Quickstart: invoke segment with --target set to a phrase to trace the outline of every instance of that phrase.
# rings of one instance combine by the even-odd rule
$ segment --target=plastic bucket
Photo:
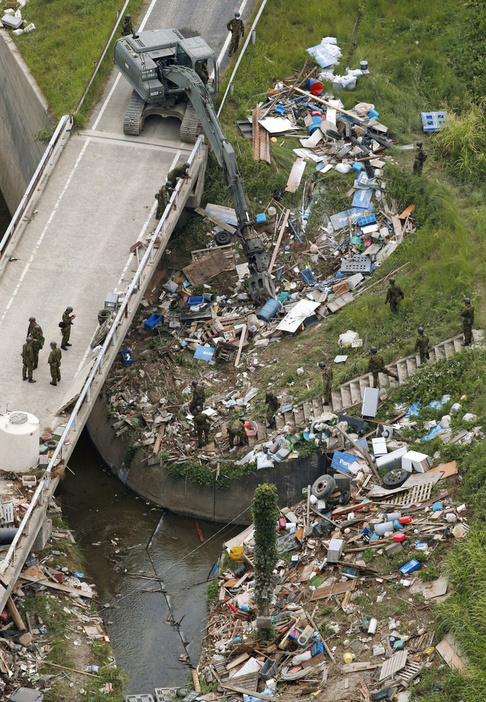
[[[322,83],[314,79],[311,78],[310,77],[306,83],[306,87],[313,95],[317,96],[321,95],[324,89]]]
[[[262,321],[267,322],[274,318],[281,306],[281,303],[277,300],[271,297],[263,306],[260,311],[256,315],[258,319]]]
[[[368,62],[365,60],[361,61],[360,62],[360,69],[363,71],[367,71],[368,69]]]

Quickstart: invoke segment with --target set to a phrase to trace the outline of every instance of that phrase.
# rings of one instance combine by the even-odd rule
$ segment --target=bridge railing
[[[183,181],[179,180],[167,206],[156,228],[149,241],[145,252],[134,275],[100,351],[86,380],[44,474],[38,485],[27,510],[20,524],[17,532],[0,566],[0,574],[4,573],[9,566],[15,564],[15,559],[21,538],[28,533],[29,521],[34,510],[39,506],[44,506],[44,498],[48,495],[51,485],[52,471],[62,457],[62,448],[71,430],[76,430],[78,418],[85,401],[90,402],[91,398],[91,389],[97,377],[103,371],[103,363],[109,352],[111,345],[115,344],[117,329],[128,314],[129,304],[133,293],[138,291],[139,283],[146,266],[152,264],[155,254],[156,246],[159,242],[166,244],[168,239],[167,228],[167,220],[172,208],[177,209],[181,189]],[[190,165],[201,155],[204,136],[199,136],[187,161]]]

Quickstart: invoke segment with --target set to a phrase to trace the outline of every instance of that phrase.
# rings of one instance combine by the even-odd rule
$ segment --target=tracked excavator
[[[116,40],[114,53],[115,63],[120,71],[134,88],[141,100],[163,96],[175,103],[185,102],[190,105],[208,141],[223,172],[225,182],[231,194],[243,247],[250,271],[249,294],[254,301],[262,303],[276,295],[269,271],[267,254],[250,218],[249,210],[234,150],[226,138],[217,118],[211,95],[215,90],[207,87],[212,84],[201,78],[200,71],[196,72],[195,61],[207,60],[209,47],[199,36],[185,40],[177,30],[154,30]],[[162,46],[162,39],[169,37],[180,37],[176,46]],[[192,48],[190,53],[188,42],[194,42],[189,46],[198,47],[204,45],[207,49],[201,48],[201,54]],[[138,52],[133,48],[136,42],[145,49]],[[165,114],[158,109],[157,114]],[[158,105],[164,105],[160,99]],[[166,115],[172,114],[165,110]]]

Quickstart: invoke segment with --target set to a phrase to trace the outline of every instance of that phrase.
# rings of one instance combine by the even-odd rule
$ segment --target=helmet
[[[196,407],[196,412],[198,412],[198,413],[202,411],[202,408],[199,406]]]
[[[171,188],[173,187],[173,183],[171,181],[167,181],[166,184],[165,184],[167,188]]]
[[[36,324],[35,323],[34,330],[37,331],[41,331],[41,329],[40,325]]]
[[[189,162],[185,162],[183,165],[184,168],[187,169],[190,167],[190,163]]]
[[[395,282],[395,278],[394,277],[390,277],[389,279],[389,283],[392,284],[396,283]]]
[[[422,141],[417,141],[416,143],[416,147],[418,148],[422,147]]]
[[[50,344],[50,346],[54,348],[57,347],[57,342],[55,341],[51,341]]]
[[[425,333],[424,332],[424,328],[423,327],[419,327],[418,329],[418,333],[421,334]]]
[[[131,20],[131,16],[130,14],[126,14],[125,16],[125,20]]]
[[[29,318],[29,322],[33,323],[36,322],[36,318],[32,316],[30,317]]]
[[[67,306],[69,307],[66,307],[66,312],[70,313],[71,311],[72,313],[73,309],[71,306]]]
[[[376,346],[372,346],[370,349],[371,353],[373,354],[377,353],[377,348]]]
[[[194,387],[198,385],[198,381],[196,380],[194,380],[193,379],[192,384]]]
[[[466,304],[470,304],[471,302],[470,298],[464,298],[465,305]]]
[[[28,336],[26,340],[28,342],[26,343],[31,343],[33,340],[31,336]]]
[[[236,19],[240,19],[241,16],[239,12],[237,10],[235,13],[235,17]]]
[[[322,368],[326,367],[326,363],[324,361],[320,361],[318,365],[320,365],[318,366]]]

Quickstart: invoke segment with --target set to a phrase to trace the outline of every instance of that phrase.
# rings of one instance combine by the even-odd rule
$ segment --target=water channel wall
[[[20,202],[45,150],[45,145],[36,139],[36,134],[44,129],[51,131],[53,123],[48,114],[48,106],[41,92],[20,55],[7,30],[0,28],[0,187],[10,212],[14,212]]]
[[[302,489],[313,482],[326,471],[327,461],[325,455],[316,452],[311,456],[304,459],[295,459],[276,464],[274,468],[258,470],[254,473],[233,481],[228,489],[224,490],[216,486],[200,487],[186,480],[173,480],[160,465],[148,465],[140,451],[134,457],[127,473],[121,468],[125,460],[127,452],[126,444],[115,433],[112,427],[105,398],[100,394],[94,406],[86,425],[91,438],[101,456],[112,472],[124,481],[127,486],[142,497],[151,501],[178,514],[224,523],[234,520],[251,502],[257,485],[264,482],[273,483],[277,486],[280,507],[289,506],[302,499]],[[234,522],[245,525],[251,523],[251,515],[249,510]]]

